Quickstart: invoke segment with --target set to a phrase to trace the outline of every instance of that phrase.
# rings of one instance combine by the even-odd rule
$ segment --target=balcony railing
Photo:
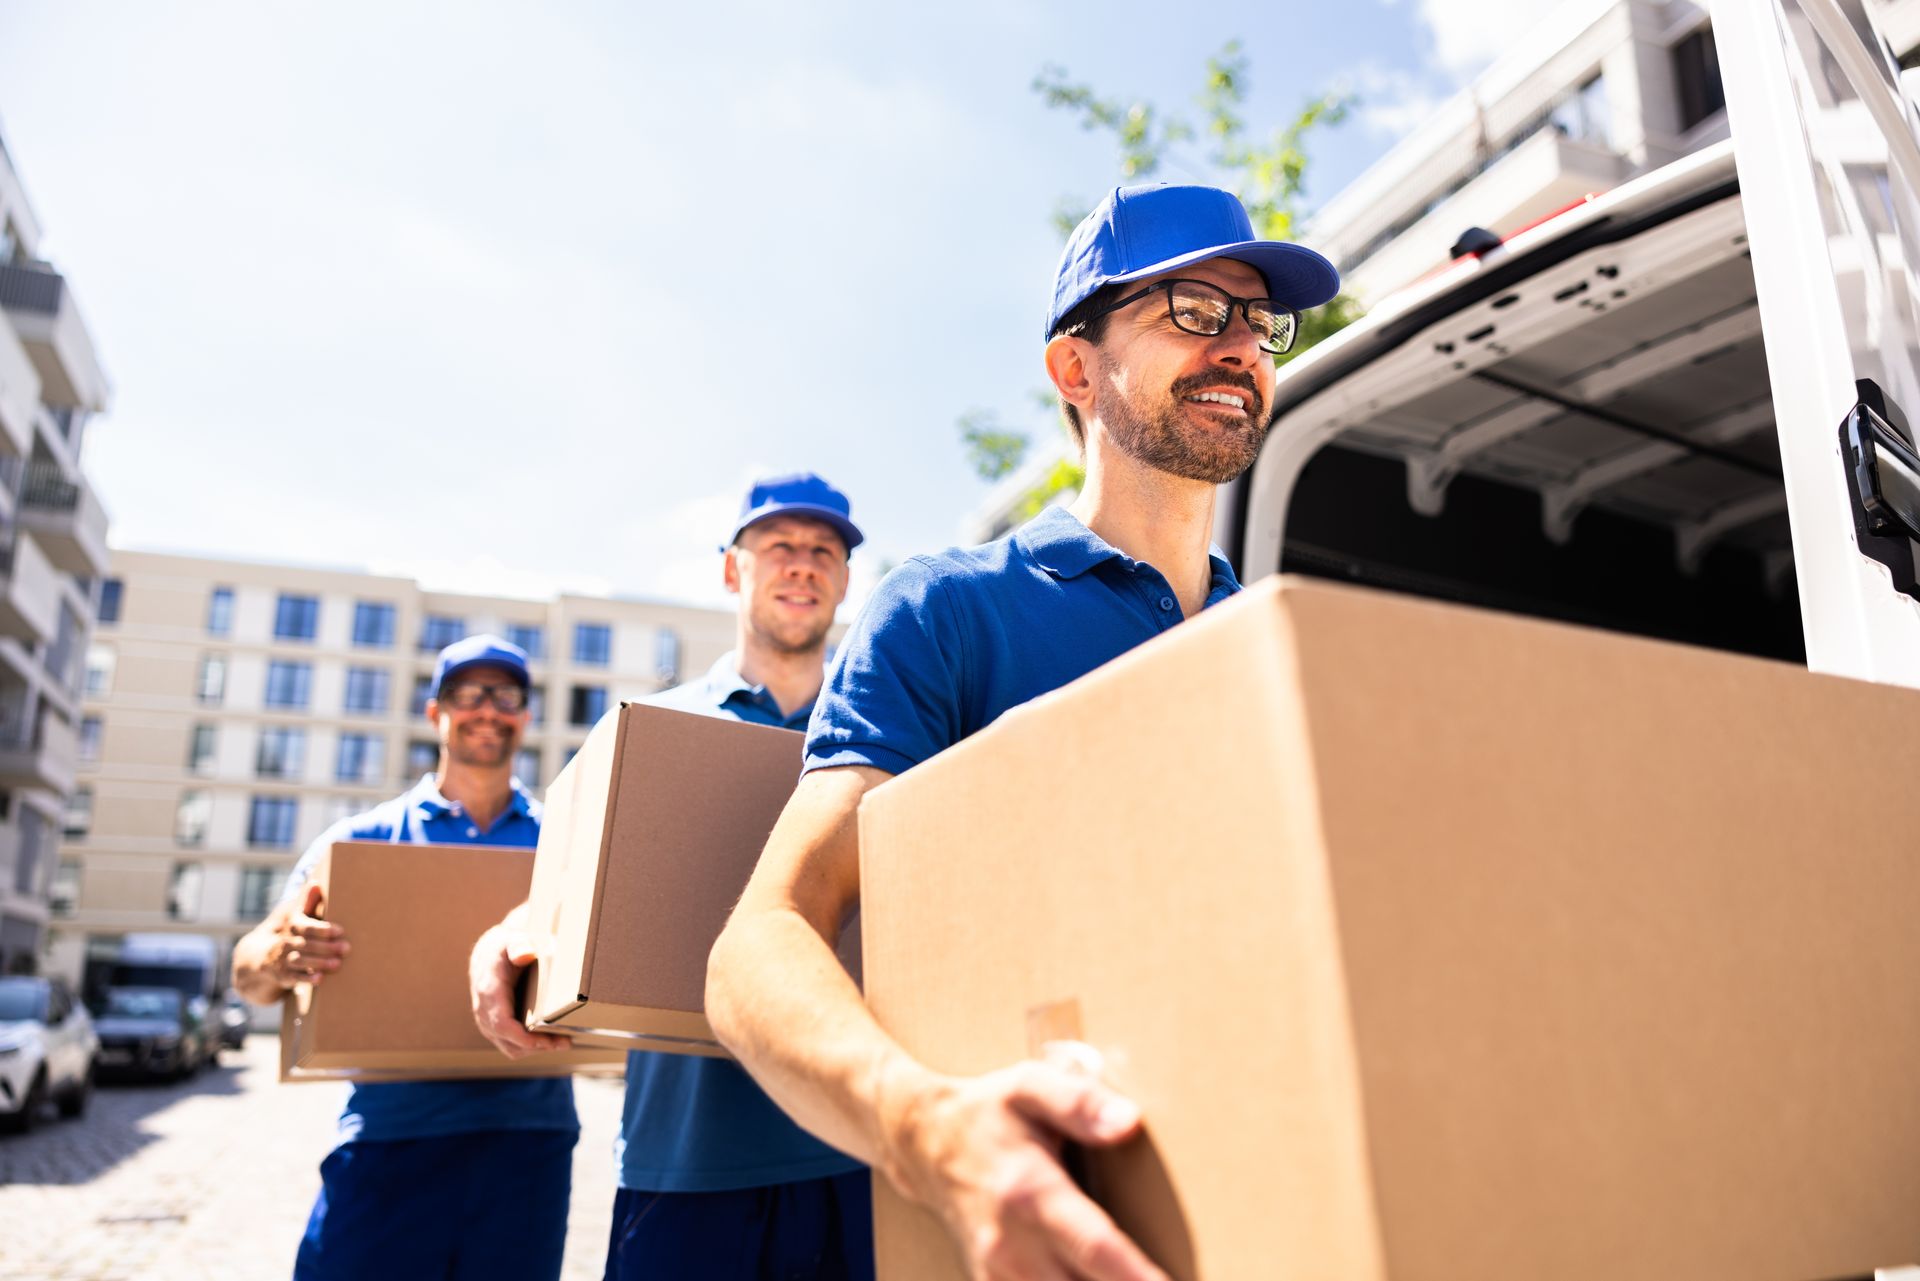
[[[67,513],[77,510],[81,499],[81,486],[68,478],[59,464],[50,462],[34,462],[26,465],[24,482],[20,491],[21,506],[26,509]]]
[[[0,308],[50,315],[59,313],[65,286],[64,278],[47,266],[13,263],[0,266]]]

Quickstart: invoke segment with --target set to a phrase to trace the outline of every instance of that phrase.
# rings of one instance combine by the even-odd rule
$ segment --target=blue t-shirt
[[[911,558],[885,577],[858,617],[830,666],[808,730],[806,769],[865,764],[898,775],[990,724],[1008,709],[1061,687],[1178,624],[1184,618],[1175,594],[1162,572],[1117,550],[1062,508],[1048,508],[1006,538],[984,545]],[[1214,552],[1207,607],[1240,590],[1230,565]]]
[[[480,1081],[411,1082],[350,1085],[336,1133],[336,1145],[359,1141],[385,1141],[503,1130],[579,1131],[569,1078]],[[349,840],[536,847],[540,826],[540,806],[515,782],[510,806],[484,832],[461,808],[440,794],[433,774],[428,774],[401,796],[330,826],[308,849],[290,874],[282,901],[299,895],[319,860],[335,842]],[[352,921],[342,921],[351,942]]]
[[[736,1062],[713,1058],[638,1051],[629,1054],[621,1132],[614,1146],[622,1187],[652,1192],[710,1192],[744,1189],[837,1175],[862,1168],[858,1162],[807,1133],[784,1114]],[[805,729],[811,706],[786,715],[763,686],[748,686],[737,673],[734,654],[728,653],[701,677],[644,700],[649,704],[795,730]]]

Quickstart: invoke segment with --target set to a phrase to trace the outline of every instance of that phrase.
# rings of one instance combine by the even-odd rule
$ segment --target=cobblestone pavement
[[[223,1064],[181,1084],[100,1086],[84,1119],[43,1121],[29,1136],[0,1136],[0,1281],[279,1281],[290,1276],[295,1249],[318,1184],[318,1164],[327,1150],[343,1087],[329,1083],[282,1085],[277,1082],[277,1041],[272,1035],[254,1035],[243,1052],[223,1054]],[[618,1081],[580,1080],[575,1090],[583,1131],[575,1157],[572,1207],[564,1271],[565,1281],[587,1281],[602,1275],[615,1181],[610,1147],[619,1119],[621,1092]]]

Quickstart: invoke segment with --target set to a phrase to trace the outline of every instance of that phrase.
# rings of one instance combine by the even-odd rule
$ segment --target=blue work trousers
[[[321,1165],[322,1182],[296,1260],[293,1281],[557,1281],[562,1269],[575,1132],[529,1130],[484,1132],[391,1141],[357,1141],[337,1147]]]
[[[698,1193],[656,1193],[622,1188],[616,1195],[605,1281],[874,1281],[871,1174],[862,1170],[829,1177],[734,1191]]]

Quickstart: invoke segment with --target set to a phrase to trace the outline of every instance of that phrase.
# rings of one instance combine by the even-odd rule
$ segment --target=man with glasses
[[[732,1061],[637,1051],[630,1055],[621,1135],[615,1147],[620,1170],[605,1277],[610,1281],[697,1277],[704,1281],[868,1281],[872,1278],[870,1176],[859,1163],[798,1128]],[[805,728],[823,681],[826,639],[848,588],[848,556],[863,540],[844,494],[815,475],[764,478],[750,487],[722,557],[723,582],[738,598],[735,646],[703,676],[647,700],[657,705],[797,730]],[[535,950],[512,913],[475,948],[471,978],[476,1020],[483,1032],[512,1057],[566,1045],[564,1038],[529,1033],[515,1016],[514,991],[522,968]]]
[[[366,1084],[351,1085],[296,1262],[295,1281],[352,1281],[376,1277],[558,1278],[564,1244],[577,1121],[568,1078]],[[512,776],[513,759],[529,722],[527,656],[521,648],[492,636],[473,636],[448,645],[438,656],[426,714],[441,744],[437,767],[400,796],[329,827],[300,859],[274,912],[234,947],[234,985],[248,1000],[269,1005],[300,981],[318,984],[351,961],[350,922],[322,920],[321,889],[308,881],[319,860],[338,840],[536,846],[541,808]]]
[[[973,1276],[1163,1281],[1164,1275],[1074,1184],[1057,1159],[1062,1141],[1113,1145],[1139,1130],[1139,1108],[1100,1082],[1086,1046],[979,1076],[946,1076],[913,1059],[879,1027],[832,956],[833,940],[859,898],[858,804],[863,793],[984,727],[1011,707],[1065,684],[1239,590],[1230,566],[1209,550],[1216,487],[1251,467],[1268,426],[1276,355],[1291,346],[1299,310],[1325,303],[1338,291],[1338,274],[1321,256],[1296,245],[1256,240],[1244,209],[1231,193],[1191,185],[1117,189],[1075,229],[1058,269],[1046,327],[1045,365],[1086,463],[1085,487],[1070,508],[1050,508],[995,544],[909,559],[882,582],[839,649],[809,728],[806,772],[710,960],[706,1010],[719,1036],[776,1101],[812,1133],[876,1166],[902,1194],[942,1218]],[[1060,761],[1060,787],[1100,787]],[[1167,805],[1228,805],[1230,798],[1164,797]]]

